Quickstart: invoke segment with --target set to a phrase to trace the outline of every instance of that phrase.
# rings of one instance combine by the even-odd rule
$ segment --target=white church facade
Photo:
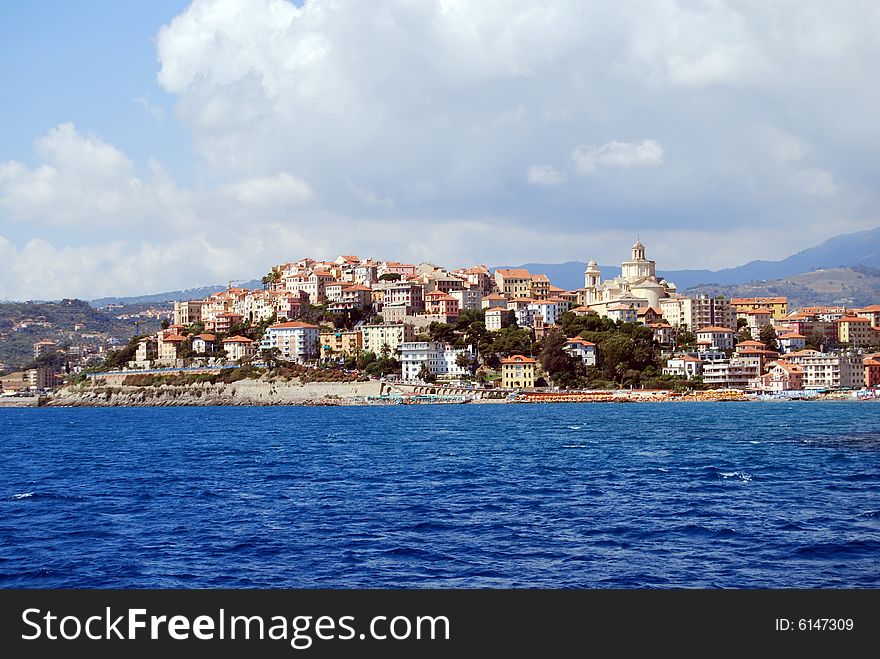
[[[579,291],[579,303],[604,316],[609,315],[609,308],[623,305],[636,309],[647,307],[659,308],[659,300],[677,295],[675,285],[657,277],[655,261],[646,259],[644,245],[638,239],[632,247],[630,260],[622,262],[622,271],[619,277],[602,281],[600,269],[594,259],[589,262],[585,271],[585,287]]]

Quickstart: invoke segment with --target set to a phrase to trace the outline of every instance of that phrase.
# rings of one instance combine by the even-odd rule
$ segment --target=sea
[[[770,403],[690,403],[282,407],[28,408],[0,409],[0,588],[875,588],[880,584],[880,406],[873,402],[798,402]]]

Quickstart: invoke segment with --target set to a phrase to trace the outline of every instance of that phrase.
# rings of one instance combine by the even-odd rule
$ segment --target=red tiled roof
[[[500,273],[502,277],[506,278],[523,279],[529,279],[531,275],[528,270],[524,269],[500,269],[495,272]]]
[[[254,342],[252,340],[246,337],[238,336],[233,336],[235,337],[230,337],[223,340],[222,343],[241,343],[245,344]]]
[[[319,329],[318,326],[298,321],[289,321],[291,322],[280,323],[272,325],[269,329],[291,329],[295,328],[312,329]]]
[[[707,333],[728,333],[732,334],[735,333],[734,330],[727,328],[716,326],[708,326],[697,330],[696,334]]]
[[[503,358],[500,360],[501,364],[535,364],[536,360],[532,358],[521,355],[513,355],[507,358]]]
[[[186,340],[186,337],[182,336],[178,334],[169,334],[171,335],[164,336],[162,340],[165,342],[181,342]]]
[[[212,334],[200,334],[195,337],[203,340],[207,342],[212,342],[216,340],[216,336]]]

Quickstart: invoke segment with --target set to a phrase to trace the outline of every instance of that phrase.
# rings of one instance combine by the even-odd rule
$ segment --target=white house
[[[778,336],[778,342],[781,352],[786,353],[796,352],[805,348],[806,340],[805,336],[797,332],[788,332]]]
[[[319,331],[318,326],[296,321],[280,323],[268,327],[259,348],[266,349],[278,348],[281,359],[302,362],[318,357]]]
[[[690,355],[681,356],[670,358],[662,371],[664,375],[673,375],[683,377],[690,379],[700,376],[703,371],[703,362],[697,357]]]
[[[567,353],[581,360],[585,366],[595,366],[597,362],[597,350],[595,344],[579,337],[575,337],[567,340],[563,348]]]
[[[696,331],[697,342],[704,341],[708,342],[711,347],[723,350],[732,350],[734,346],[735,331],[731,329],[717,326],[707,326]]]
[[[470,349],[454,349],[450,345],[437,342],[406,342],[401,345],[402,379],[406,381],[420,380],[423,364],[429,373],[438,377],[461,377],[469,375],[469,368],[458,366],[457,361],[459,356],[465,354],[472,361],[473,355]]]
[[[240,359],[254,355],[256,350],[252,340],[246,337],[238,336],[234,336],[222,340],[223,349],[227,352],[227,358],[234,361]]]

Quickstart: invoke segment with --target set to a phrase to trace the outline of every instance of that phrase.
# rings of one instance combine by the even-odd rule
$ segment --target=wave
[[[23,493],[15,494],[8,498],[11,500],[17,500],[29,498],[34,496],[36,492],[30,491],[32,492],[27,492]]]
[[[720,472],[719,474],[724,480],[731,479],[737,479],[737,478],[743,482],[749,482],[753,479],[752,475],[745,472],[736,471],[732,472]]]

